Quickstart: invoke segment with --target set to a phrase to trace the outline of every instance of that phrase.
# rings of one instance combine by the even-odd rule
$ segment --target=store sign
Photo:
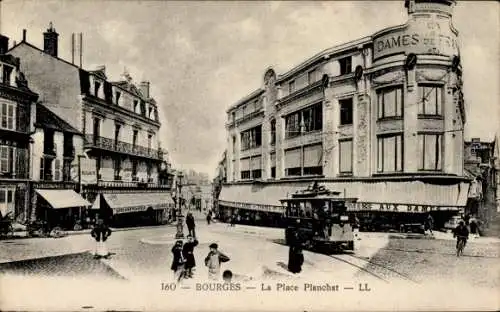
[[[374,60],[382,57],[402,53],[429,54],[433,54],[449,56],[458,55],[458,47],[457,36],[451,30],[448,21],[437,21],[430,19],[420,20],[418,19],[414,21],[410,21],[410,25],[404,29],[388,33],[379,37],[374,40]]]
[[[97,183],[96,160],[94,159],[80,158],[80,165],[81,173],[80,171],[81,180],[82,184],[93,184]],[[74,182],[79,182],[79,166],[78,159],[75,159],[71,165],[71,177]]]
[[[423,205],[404,204],[388,203],[363,203],[360,202],[356,203],[351,203],[347,205],[347,211],[370,211],[393,212],[406,212],[423,213],[431,211],[441,211],[458,210],[458,207],[447,207],[443,206]]]

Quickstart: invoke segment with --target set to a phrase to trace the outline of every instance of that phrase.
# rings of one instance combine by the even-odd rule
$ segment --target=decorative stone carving
[[[445,78],[448,73],[436,72],[434,71],[418,70],[417,69],[416,74],[417,81],[421,81],[425,80],[430,81],[441,81]]]
[[[383,74],[372,79],[372,83],[376,86],[378,85],[389,84],[399,82],[403,82],[404,80],[404,72],[399,71],[397,72],[391,72]]]

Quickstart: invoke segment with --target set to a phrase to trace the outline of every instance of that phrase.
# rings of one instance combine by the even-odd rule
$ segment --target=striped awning
[[[36,193],[46,200],[50,206],[54,209],[60,209],[76,207],[87,207],[92,205],[80,196],[80,195],[73,190],[69,189],[36,189]]]
[[[150,193],[146,191],[142,193],[131,193],[109,194],[101,194],[96,200],[92,208],[97,209],[101,208],[101,200],[104,200],[109,207],[113,210],[113,214],[117,214],[126,213],[146,211],[151,208],[157,210],[172,208],[174,207],[174,202],[169,192]]]

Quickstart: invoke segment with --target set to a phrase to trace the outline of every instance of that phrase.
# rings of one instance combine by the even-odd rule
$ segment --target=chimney
[[[4,54],[8,51],[9,39],[9,38],[0,34],[0,55],[3,54]]]
[[[150,82],[148,81],[142,81],[139,87],[141,92],[146,99],[150,98]]]
[[[53,56],[56,57],[58,56],[58,35],[59,35],[53,27],[52,21],[51,23],[50,21],[49,27],[45,33],[44,34],[44,52]]]
[[[26,29],[23,29],[22,40],[24,43],[26,40],[26,36],[27,32]]]

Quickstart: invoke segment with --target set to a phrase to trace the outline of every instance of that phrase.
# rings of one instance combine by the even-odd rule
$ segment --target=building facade
[[[40,49],[27,42],[25,30],[21,42],[9,50],[9,54],[29,60],[23,66],[27,79],[33,81],[33,87],[40,95],[41,103],[64,121],[74,127],[82,135],[82,141],[74,142],[75,160],[72,164],[73,176],[83,197],[93,204],[93,208],[116,221],[122,217],[131,222],[135,219],[149,218],[161,223],[167,214],[167,210],[173,208],[173,202],[169,191],[170,185],[161,184],[158,173],[163,160],[163,151],[160,147],[158,134],[161,125],[159,120],[157,103],[150,95],[150,83],[146,81],[136,85],[128,73],[124,73],[122,79],[116,82],[107,78],[104,65],[94,70],[87,70],[58,57],[58,34],[51,23],[44,35],[44,49]],[[134,195],[120,195],[124,193],[133,193]]]
[[[9,39],[0,34],[0,214],[4,218],[7,214],[19,222],[24,222],[29,214],[28,210],[30,199],[29,175],[30,169],[30,159],[29,155],[31,146],[30,133],[30,127],[31,105],[36,102],[38,95],[28,88],[28,84],[20,68],[20,59],[7,54]]]
[[[219,203],[229,214],[244,211],[249,218],[262,213],[282,213],[279,200],[314,181],[323,182],[328,188],[343,192],[346,197],[356,197],[359,201],[349,209],[360,212],[383,212],[419,214],[431,212],[439,223],[465,206],[469,184],[463,176],[463,130],[465,119],[458,35],[452,23],[454,0],[418,1],[405,1],[408,17],[406,24],[381,30],[369,36],[321,52],[285,73],[278,74],[271,67],[265,71],[262,86],[227,109],[227,184],[223,186]]]

